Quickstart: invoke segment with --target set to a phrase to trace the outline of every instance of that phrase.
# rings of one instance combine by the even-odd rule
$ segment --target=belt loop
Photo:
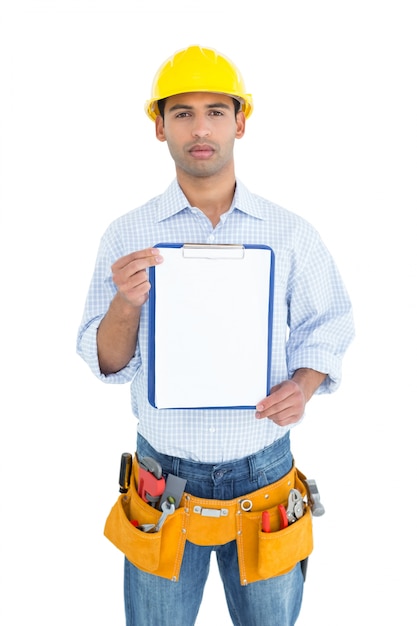
[[[172,459],[172,473],[177,476],[179,476],[180,469],[181,459],[177,457],[171,457]]]
[[[250,481],[254,481],[258,479],[258,472],[256,460],[256,455],[251,455],[248,457],[248,461],[250,476]]]

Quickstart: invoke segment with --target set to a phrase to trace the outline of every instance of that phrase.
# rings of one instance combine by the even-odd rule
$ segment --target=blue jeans
[[[237,626],[294,626],[301,607],[304,578],[299,564],[286,575],[241,586],[239,576],[236,541],[224,545],[200,546],[187,542],[185,548],[179,581],[175,582],[143,572],[125,559],[125,580],[124,584],[126,621],[126,626],[192,626],[195,622],[202,599],[204,588],[209,572],[211,553],[215,551],[232,623]],[[159,461],[165,473],[175,474],[187,480],[186,491],[198,497],[218,499],[233,499],[277,481],[291,469],[293,459],[290,449],[289,433],[284,438],[265,449],[247,458],[215,465],[189,461],[159,454],[139,435],[137,445],[138,457],[150,456]]]

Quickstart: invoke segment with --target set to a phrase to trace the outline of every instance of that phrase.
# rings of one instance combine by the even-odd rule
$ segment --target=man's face
[[[164,120],[159,116],[156,120],[156,136],[161,141],[167,141],[168,147],[177,169],[182,171],[193,177],[207,177],[215,175],[226,168],[233,167],[233,149],[235,139],[243,136],[245,127],[245,118],[243,113],[239,112],[236,117],[233,99],[229,96],[221,94],[200,92],[181,94],[167,98],[165,106]]]

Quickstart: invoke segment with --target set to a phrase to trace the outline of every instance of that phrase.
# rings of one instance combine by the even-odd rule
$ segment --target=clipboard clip
[[[182,248],[182,252],[183,258],[198,259],[229,260],[240,260],[244,258],[245,254],[245,249],[243,245],[239,244],[189,244],[185,243]]]

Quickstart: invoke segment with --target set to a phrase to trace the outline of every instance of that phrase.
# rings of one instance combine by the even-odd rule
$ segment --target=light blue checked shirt
[[[310,368],[328,374],[317,393],[334,391],[340,383],[342,358],[354,334],[350,301],[334,262],[315,229],[302,218],[250,192],[241,182],[237,182],[234,200],[228,212],[222,215],[215,229],[207,217],[196,206],[191,208],[176,179],[164,193],[114,221],[102,237],[77,342],[77,350],[96,376],[107,383],[131,383],[132,410],[138,421],[138,431],[161,453],[202,462],[218,463],[243,457],[256,452],[283,436],[288,431],[267,419],[256,420],[252,409],[213,409],[157,410],[148,403],[148,303],[142,307],[140,329],[136,352],[129,364],[119,372],[106,376],[101,373],[98,362],[96,339],[97,329],[116,292],[111,273],[111,265],[123,255],[164,242],[264,244],[272,248],[275,255],[274,307],[272,333],[271,386],[289,378],[298,368]],[[224,319],[224,324],[233,324],[233,320]],[[262,398],[254,398],[255,405]]]

